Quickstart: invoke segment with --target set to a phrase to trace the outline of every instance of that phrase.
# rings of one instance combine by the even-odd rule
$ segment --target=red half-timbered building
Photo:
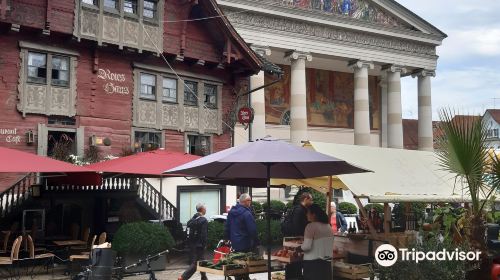
[[[233,108],[235,95],[246,82],[247,77],[258,72],[262,65],[261,60],[243,41],[222,14],[214,0],[0,0],[0,133],[0,146],[22,150],[49,156],[55,152],[55,145],[62,139],[71,143],[72,154],[84,156],[89,147],[97,147],[102,155],[119,155],[126,150],[137,151],[160,147],[169,150],[205,154],[231,147],[231,130],[225,124],[225,118]],[[75,197],[75,191],[54,194],[43,188],[39,199],[30,198],[25,205],[42,208],[51,213],[65,212],[67,216],[78,216],[80,212],[65,204],[59,206],[57,200],[71,200],[78,205],[92,209],[93,213],[80,215],[77,219],[80,225],[95,223],[99,230],[105,230],[107,220],[102,221],[100,216],[111,216],[106,212],[119,211],[128,201],[133,205],[135,200],[129,197],[114,205],[119,192],[96,192]],[[10,213],[17,214],[13,206],[24,204],[14,201],[15,186],[25,181],[16,182],[20,174],[5,174],[0,181],[2,228],[14,219],[7,219]],[[60,217],[55,223],[63,221],[67,217]],[[7,209],[4,201],[9,200]]]

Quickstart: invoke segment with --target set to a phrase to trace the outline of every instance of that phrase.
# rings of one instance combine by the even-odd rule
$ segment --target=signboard
[[[238,111],[237,116],[238,120],[240,123],[245,125],[246,124],[252,123],[254,116],[254,112],[252,108],[248,107],[241,107]]]

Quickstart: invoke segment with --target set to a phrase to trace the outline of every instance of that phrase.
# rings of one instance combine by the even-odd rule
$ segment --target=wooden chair
[[[8,257],[0,257],[0,267],[6,267],[6,271],[8,272],[9,278],[14,276],[15,274],[16,276],[16,269],[15,265],[16,263],[19,259],[19,253],[22,241],[22,236],[18,236],[14,241],[11,250],[10,256]]]
[[[81,246],[74,246],[70,247],[70,250],[73,251],[83,251],[88,249],[89,247],[89,245],[90,229],[88,226],[82,233],[82,241],[86,242],[85,243],[85,245]],[[95,241],[96,240],[92,241],[95,242]]]
[[[78,224],[74,223],[72,223],[71,226],[71,232],[70,230],[71,235],[71,239],[73,240],[77,240],[79,239],[79,235],[80,227]]]
[[[47,272],[48,272],[49,267],[52,266],[53,267],[55,255],[52,253],[48,252],[50,253],[35,254],[36,250],[35,245],[31,236],[27,234],[28,245],[29,259],[27,260],[22,260],[25,261],[29,261],[33,268],[32,269],[30,273],[33,279],[34,274],[34,270],[37,265],[41,264],[45,267]],[[53,268],[52,271],[53,273]]]
[[[11,231],[5,231],[4,234],[3,238],[2,247],[0,251],[0,254],[4,254],[8,253],[8,245],[11,234]]]
[[[107,236],[106,232],[102,232],[99,236],[98,243],[98,245],[100,245],[106,242]]]

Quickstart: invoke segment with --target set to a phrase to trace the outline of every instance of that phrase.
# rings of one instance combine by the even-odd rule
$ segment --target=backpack
[[[283,221],[281,223],[281,229],[283,236],[293,236],[294,231],[293,218],[295,210],[296,207],[292,207],[294,208],[288,210],[285,216]]]
[[[190,241],[195,241],[199,239],[201,235],[201,224],[199,220],[198,222],[198,219],[204,217],[200,215],[190,219],[187,223],[187,239]]]

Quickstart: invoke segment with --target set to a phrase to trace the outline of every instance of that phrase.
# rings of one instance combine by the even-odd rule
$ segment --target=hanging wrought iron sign
[[[239,122],[244,125],[252,123],[254,116],[254,110],[250,107],[242,107],[238,109],[237,117]]]

